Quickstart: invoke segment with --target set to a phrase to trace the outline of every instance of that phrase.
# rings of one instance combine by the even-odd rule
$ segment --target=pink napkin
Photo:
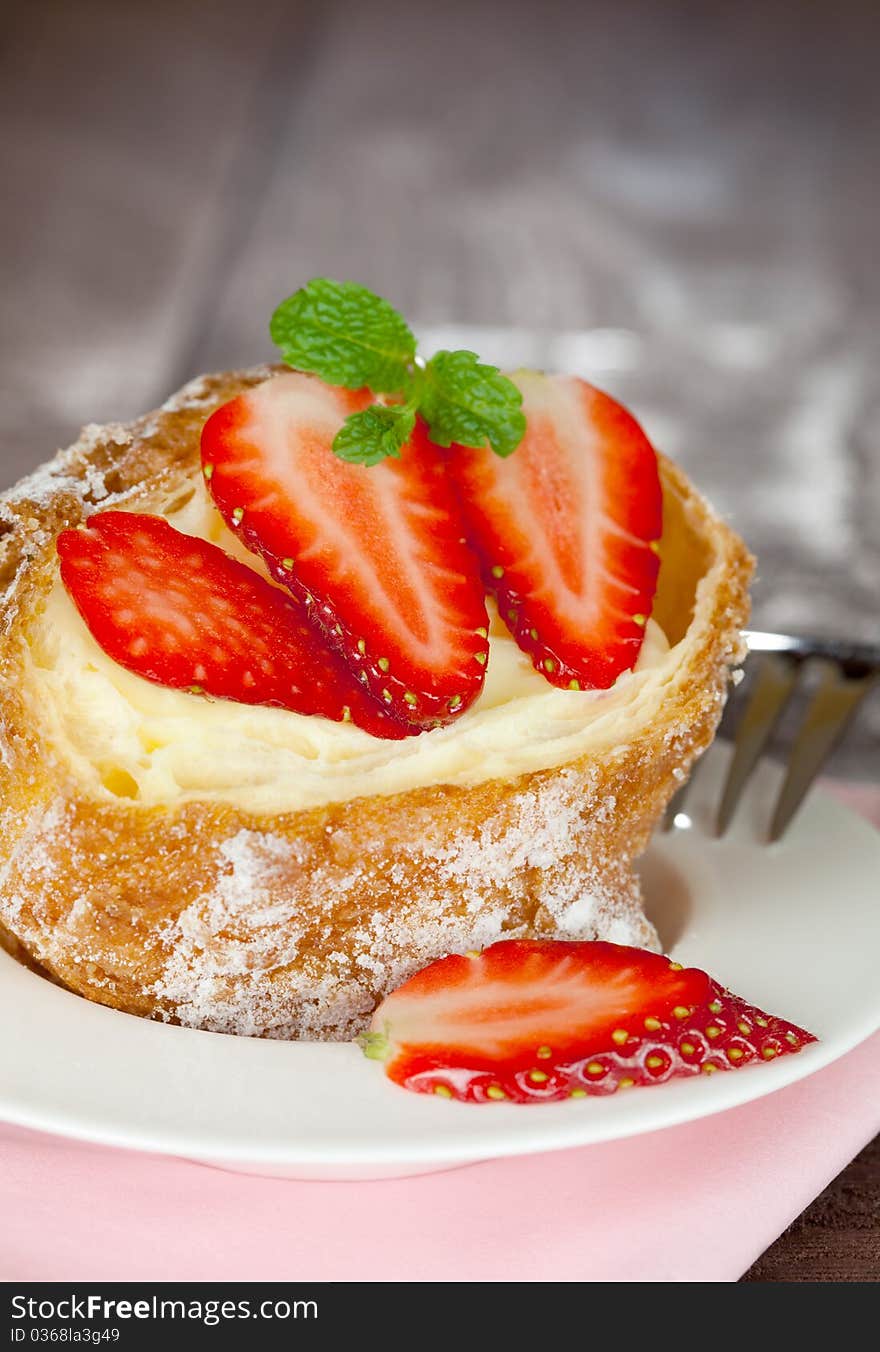
[[[537,1156],[496,1161],[420,1178],[363,1183],[304,1183],[238,1176],[163,1157],[96,1147],[9,1127],[0,1127],[0,1281],[197,1280],[734,1281],[880,1129],[880,1038],[878,1033],[842,1060],[802,1082],[724,1114],[640,1138]],[[839,795],[877,821],[880,799],[876,793],[841,790]]]

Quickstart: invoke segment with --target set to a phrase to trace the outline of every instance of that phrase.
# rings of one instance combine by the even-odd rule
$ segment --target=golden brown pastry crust
[[[203,378],[185,389],[160,411],[126,427],[87,428],[80,442],[4,497],[0,506],[0,719],[0,811],[0,940],[72,990],[117,1009],[219,1031],[280,1037],[345,1038],[360,1028],[380,995],[439,954],[485,945],[502,934],[611,939],[656,946],[656,935],[643,915],[633,864],[672,794],[716,731],[731,666],[741,660],[752,560],[741,540],[718,518],[675,466],[661,457],[665,520],[656,618],[683,654],[658,718],[636,721],[628,743],[553,769],[467,787],[443,785],[263,818],[209,801],[153,809],[85,789],[43,730],[27,679],[27,635],[56,575],[54,541],[58,531],[111,504],[148,511],[190,480],[197,462],[199,429],[212,408],[269,374],[262,370]]]

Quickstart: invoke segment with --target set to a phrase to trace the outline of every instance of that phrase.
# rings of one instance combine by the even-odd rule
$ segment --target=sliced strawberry
[[[797,1051],[817,1039],[803,1029],[761,1011],[728,992],[702,970],[684,968],[654,953],[607,942],[500,941],[477,955],[446,957],[428,966],[381,1002],[361,1043],[366,1055],[385,1062],[387,1076],[407,1089],[473,1102],[500,1100],[529,1103],[608,1094],[626,1086],[659,1084],[673,1077],[731,1069]]]
[[[140,676],[161,685],[253,705],[275,705],[304,714],[316,714],[335,721],[350,720],[377,737],[400,739],[408,733],[362,690],[343,663],[327,649],[291,598],[259,575],[209,542],[180,533],[163,518],[110,510],[90,517],[86,528],[66,530],[57,538],[62,580],[98,645],[117,663]]]
[[[551,684],[565,688],[606,688],[637,659],[652,606],[660,563],[654,546],[662,528],[662,499],[655,452],[630,414],[609,397],[577,378],[522,372],[512,378],[522,391],[528,431],[512,456],[503,460],[487,449],[474,450],[455,445],[449,453],[450,470],[458,487],[471,541],[482,559],[484,580],[517,642]]]
[[[457,716],[480,694],[488,655],[487,616],[477,562],[463,541],[464,527],[441,457],[428,441],[421,423],[400,457],[368,468],[342,461],[331,450],[332,441],[347,416],[372,402],[369,393],[328,386],[312,376],[292,372],[274,377],[219,408],[202,430],[202,468],[223,518],[266,563],[273,577],[307,607],[309,617],[366,687],[398,718],[419,729],[438,725]]]

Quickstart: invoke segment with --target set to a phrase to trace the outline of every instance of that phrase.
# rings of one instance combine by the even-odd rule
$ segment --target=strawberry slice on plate
[[[273,577],[306,606],[309,618],[364,685],[396,717],[415,728],[429,728],[456,718],[477,697],[482,687],[488,654],[488,621],[477,561],[464,542],[463,522],[440,454],[430,445],[421,422],[399,457],[370,467],[344,462],[332,452],[332,442],[347,416],[374,402],[369,392],[332,387],[311,376],[293,372],[274,377],[222,406],[205,423],[201,445],[204,474],[222,516],[248,547],[263,558]]]
[[[211,543],[181,533],[161,517],[109,510],[92,516],[84,529],[67,529],[57,538],[62,580],[98,645],[118,664],[156,684],[253,705],[274,705],[303,714],[316,714],[335,721],[351,721],[377,737],[400,739],[408,733],[365,692],[345,666],[323,643],[297,605],[283,591]]]
[[[482,559],[484,580],[517,642],[551,684],[564,688],[605,689],[636,662],[651,611],[660,566],[655,544],[662,530],[662,497],[655,452],[632,416],[611,398],[577,378],[521,372],[511,378],[521,389],[528,430],[515,452],[503,460],[489,450],[454,446],[449,453],[450,471],[458,487],[471,541]]]
[[[447,956],[424,969],[381,1002],[360,1044],[368,1057],[384,1061],[387,1076],[407,1089],[468,1102],[507,1101],[524,1104],[608,1094],[635,1085],[654,1085],[673,1078],[735,1069],[797,1051],[816,1040],[809,1032],[760,1010],[728,992],[702,970],[682,967],[662,955],[610,943],[511,940],[497,942],[479,954]]]

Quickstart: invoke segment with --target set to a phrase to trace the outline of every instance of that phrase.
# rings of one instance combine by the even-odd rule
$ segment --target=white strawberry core
[[[393,1046],[467,1048],[485,1058],[502,1060],[512,1041],[535,1047],[547,1042],[550,1029],[562,1029],[567,1037],[588,1034],[597,1027],[624,1016],[640,1003],[643,992],[639,976],[627,969],[613,975],[604,973],[601,982],[591,981],[582,964],[566,959],[555,965],[549,980],[541,963],[538,977],[530,977],[525,968],[517,983],[497,981],[492,984],[479,957],[472,959],[467,977],[431,994],[408,995],[406,988],[388,997],[374,1017],[373,1028],[386,1030]]]

